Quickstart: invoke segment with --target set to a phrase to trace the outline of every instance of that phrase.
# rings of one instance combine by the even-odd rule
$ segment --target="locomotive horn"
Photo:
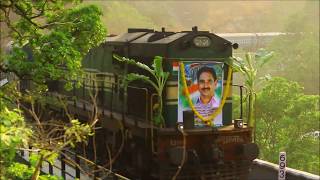
[[[235,44],[232,44],[233,49],[238,49],[239,46],[238,43],[233,43]]]
[[[192,31],[195,32],[199,31],[198,30],[198,28],[199,27],[196,26],[192,27]]]

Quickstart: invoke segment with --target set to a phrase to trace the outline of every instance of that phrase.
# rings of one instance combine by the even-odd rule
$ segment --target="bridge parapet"
[[[253,163],[252,170],[249,176],[249,180],[277,180],[278,178],[279,165],[258,159],[255,159]],[[286,167],[286,180],[320,180],[320,176],[319,176],[306,172],[290,168]]]
[[[266,32],[264,33],[217,33],[217,35],[222,37],[226,39],[232,43],[237,43],[241,49],[250,50],[256,50],[260,48],[262,48],[269,44],[275,37],[288,35],[287,33],[277,32]]]

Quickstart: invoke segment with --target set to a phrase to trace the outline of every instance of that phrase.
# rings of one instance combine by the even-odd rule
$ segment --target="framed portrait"
[[[219,62],[213,62],[195,61],[191,62],[184,62],[184,77],[182,77],[181,68],[178,75],[178,122],[183,122],[185,112],[189,112],[193,111],[194,124],[197,127],[202,127],[207,125],[194,113],[196,110],[202,117],[207,118],[211,116],[219,107],[221,103],[223,91],[223,73],[224,75],[223,67],[223,63]],[[222,111],[216,115],[214,119],[212,119],[212,125],[217,126],[223,126],[222,115]],[[194,109],[191,108],[190,101],[187,99],[190,99]],[[186,87],[189,93],[187,95]]]

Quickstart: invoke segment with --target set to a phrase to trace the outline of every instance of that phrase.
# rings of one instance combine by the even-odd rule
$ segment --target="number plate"
[[[193,41],[193,42],[196,47],[209,47],[211,44],[211,39],[209,37],[205,36],[198,36],[194,38]]]
[[[278,180],[285,180],[286,178],[286,152],[280,152],[279,155],[279,169]]]

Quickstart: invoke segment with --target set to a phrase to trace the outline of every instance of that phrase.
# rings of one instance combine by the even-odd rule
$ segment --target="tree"
[[[239,57],[232,57],[230,62],[229,63],[235,71],[241,72],[243,75],[245,79],[245,83],[244,83],[247,90],[247,95],[246,95],[248,99],[249,107],[248,125],[251,127],[255,127],[254,106],[256,91],[256,84],[259,79],[257,78],[257,74],[258,70],[272,58],[273,54],[273,52],[267,52],[266,50],[260,49],[255,54],[251,53],[250,52],[246,53],[245,60]],[[265,77],[269,78],[268,76]]]
[[[7,114],[14,116],[15,112],[11,109],[22,109],[28,116],[27,123],[32,125],[32,136],[27,140],[29,146],[33,146],[33,151],[40,153],[34,159],[34,171],[31,179],[39,179],[40,166],[43,160],[53,161],[57,155],[64,148],[86,140],[91,133],[92,127],[95,121],[90,124],[82,124],[72,117],[70,117],[68,123],[62,123],[56,119],[52,121],[48,121],[47,117],[41,115],[38,111],[39,107],[45,107],[46,103],[50,102],[46,96],[48,90],[47,86],[47,82],[53,80],[62,80],[66,81],[66,88],[69,90],[73,82],[77,82],[78,77],[81,73],[81,61],[84,55],[93,47],[101,43],[105,37],[106,31],[102,24],[100,19],[102,12],[95,5],[85,6],[78,5],[78,1],[48,0],[31,1],[27,0],[20,0],[18,1],[8,0],[1,1],[0,21],[7,26],[9,36],[13,43],[9,54],[5,54],[1,53],[0,66],[1,74],[6,73],[14,73],[18,79],[11,81],[9,86],[0,89],[0,98],[1,109],[6,109]],[[27,80],[32,81],[32,88],[25,91],[25,93],[20,93],[16,87],[16,83]],[[20,118],[12,117],[6,121],[12,121],[11,124],[17,121],[24,121]],[[17,141],[12,147],[19,148],[22,141]],[[6,113],[0,113],[0,119],[6,118]],[[1,132],[1,138],[6,137],[7,132]],[[12,129],[17,133],[19,129]],[[23,128],[23,124],[17,124]]]
[[[262,90],[258,93],[256,106],[257,114],[257,142],[260,148],[260,158],[277,164],[279,151],[286,151],[288,158],[288,166],[294,168],[318,174],[318,168],[320,164],[318,156],[319,148],[319,139],[313,136],[308,136],[309,133],[319,130],[319,120],[320,116],[319,107],[319,96],[303,94],[303,89],[297,82],[289,81],[285,78],[273,78],[265,84]]]
[[[31,78],[35,82],[42,85],[48,78],[54,80],[58,79],[73,80],[77,79],[77,76],[81,70],[81,61],[83,56],[86,55],[90,48],[95,46],[104,40],[105,34],[105,30],[100,20],[101,12],[95,5],[86,6],[82,6],[70,9],[65,9],[66,1],[43,1],[31,2],[27,0],[21,1],[8,1],[1,1],[1,21],[6,23],[9,28],[11,38],[13,39],[12,50],[9,56],[1,58],[0,65],[0,70],[6,72],[14,72],[20,79]],[[18,18],[13,23],[10,15],[13,11]]]

